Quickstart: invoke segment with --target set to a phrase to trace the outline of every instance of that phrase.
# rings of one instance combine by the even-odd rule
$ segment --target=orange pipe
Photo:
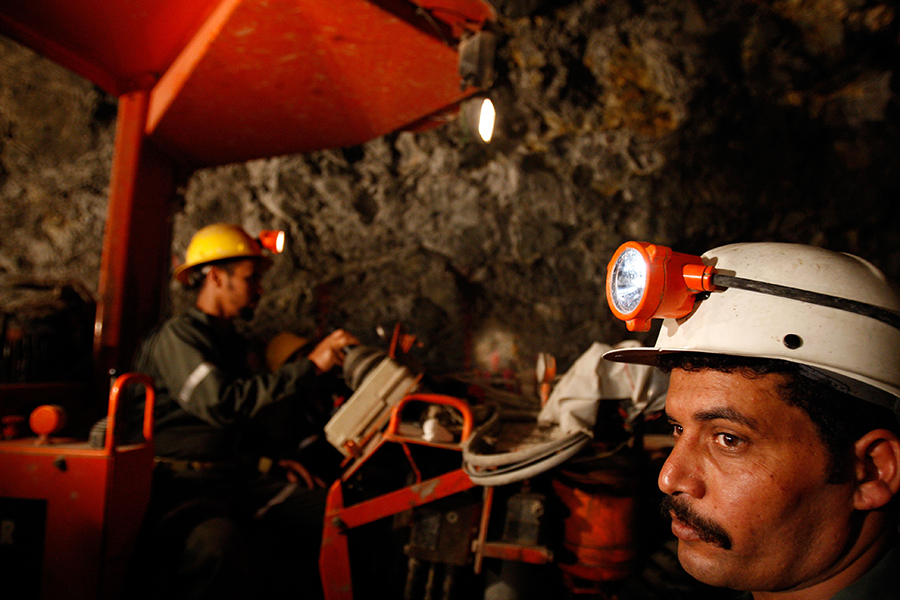
[[[392,409],[390,421],[387,429],[385,433],[385,438],[397,437],[400,421],[400,416],[404,407],[410,402],[414,401],[418,401],[435,404],[450,406],[457,409],[461,414],[463,418],[463,429],[461,435],[460,442],[465,441],[470,436],[474,426],[474,420],[470,406],[463,400],[455,397],[438,394],[424,393],[414,393],[406,396]]]

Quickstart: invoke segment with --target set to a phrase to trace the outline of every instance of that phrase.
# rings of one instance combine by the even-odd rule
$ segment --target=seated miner
[[[848,600],[855,598],[900,598],[897,495],[900,488],[900,445],[897,414],[900,403],[900,297],[872,265],[856,257],[801,245],[765,243],[729,245],[709,251],[700,259],[631,241],[621,247],[610,263],[607,290],[612,311],[635,331],[647,330],[651,318],[664,317],[655,347],[613,350],[605,355],[606,360],[655,365],[671,373],[665,411],[674,434],[674,445],[657,478],[683,568],[696,579],[714,586],[751,592],[754,599]],[[667,260],[670,278],[662,288],[656,280],[661,261]],[[665,294],[645,294],[652,289],[665,289]]]
[[[345,347],[359,342],[351,333],[337,329],[307,351],[300,350],[273,372],[255,368],[248,351],[248,342],[236,331],[235,320],[250,317],[261,295],[261,278],[269,260],[258,243],[238,226],[217,223],[198,230],[188,246],[185,263],[174,271],[176,279],[197,293],[193,307],[163,323],[142,342],[133,369],[152,376],[156,393],[154,436],[157,459],[147,534],[140,560],[144,570],[141,585],[143,594],[179,598],[263,597],[288,590],[298,598],[322,595],[316,566],[326,490],[307,483],[318,480],[290,451],[317,437],[328,418],[328,386],[323,383],[343,361]],[[275,474],[259,470],[261,455],[293,467]],[[135,403],[133,420],[139,421],[143,403]]]

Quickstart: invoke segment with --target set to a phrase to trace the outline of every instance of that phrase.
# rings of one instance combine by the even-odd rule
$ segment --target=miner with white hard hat
[[[752,592],[754,599],[810,600],[872,598],[900,598],[897,496],[900,489],[900,442],[897,413],[900,408],[900,296],[875,267],[857,257],[802,245],[774,243],[734,244],[711,250],[700,257],[676,253],[662,246],[628,241],[612,256],[607,277],[607,294],[611,310],[634,331],[648,331],[652,319],[663,319],[654,347],[617,349],[605,354],[605,360],[654,365],[671,373],[665,411],[673,431],[674,446],[660,473],[658,482],[678,545],[679,560],[689,574],[710,585]]]
[[[261,455],[290,467],[290,478],[315,486],[316,477],[295,460],[290,450],[318,437],[328,417],[332,397],[321,398],[322,379],[343,361],[345,347],[359,342],[354,335],[339,329],[302,352],[299,344],[283,356],[270,372],[251,360],[248,343],[237,331],[235,321],[251,318],[262,294],[261,277],[271,261],[260,242],[237,225],[220,223],[201,228],[191,239],[183,263],[173,271],[174,278],[197,294],[193,306],[163,323],[146,337],[138,351],[133,370],[152,376],[156,393],[154,438],[157,461],[152,506],[160,531],[149,539],[166,540],[170,547],[150,547],[145,563],[150,565],[169,560],[171,568],[158,567],[146,584],[161,597],[224,598],[302,592],[313,598],[319,593],[316,555],[324,506],[325,489],[310,490],[258,470]],[[288,549],[299,551],[286,572],[283,561]],[[259,530],[283,537],[273,540],[259,534]],[[134,421],[144,411],[139,404],[133,410]],[[260,560],[265,552],[275,553],[270,561]],[[248,539],[265,540],[263,544],[249,545]],[[250,566],[262,566],[267,572],[255,572]]]

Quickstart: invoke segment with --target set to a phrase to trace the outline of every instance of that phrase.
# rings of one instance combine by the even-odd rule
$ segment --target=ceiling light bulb
[[[496,114],[494,107],[490,99],[486,98],[482,101],[479,114],[478,125],[478,131],[481,138],[484,142],[490,142],[493,132]]]

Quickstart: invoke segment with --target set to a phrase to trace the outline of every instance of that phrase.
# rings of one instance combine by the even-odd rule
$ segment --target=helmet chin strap
[[[715,273],[712,277],[712,283],[718,288],[736,288],[781,297],[792,299],[811,304],[843,310],[878,320],[900,330],[900,315],[886,309],[866,303],[853,300],[790,287]]]

